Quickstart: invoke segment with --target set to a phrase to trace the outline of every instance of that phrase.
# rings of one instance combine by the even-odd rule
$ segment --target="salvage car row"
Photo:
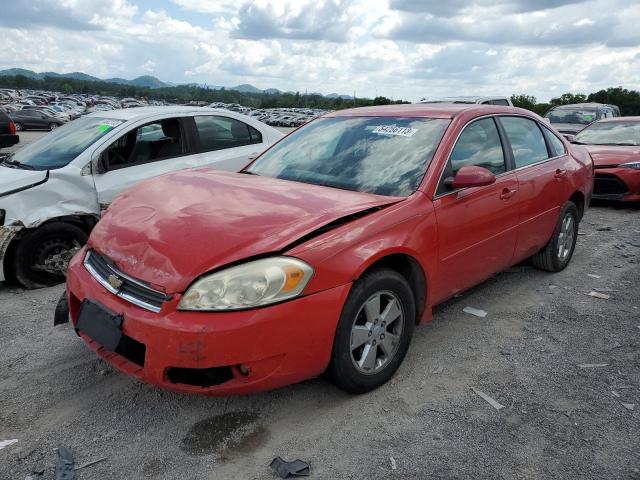
[[[443,103],[361,108],[330,113],[309,122],[286,137],[257,120],[225,110],[179,107],[161,107],[93,113],[54,132],[3,161],[0,192],[0,257],[4,257],[4,273],[31,287],[61,280],[68,264],[67,291],[55,314],[56,324],[70,321],[81,338],[105,360],[123,372],[164,388],[215,395],[257,392],[307,379],[325,372],[345,391],[362,394],[384,383],[395,373],[409,347],[414,325],[431,320],[432,307],[512,265],[528,259],[539,269],[557,273],[569,264],[575,248],[579,224],[593,193],[595,158],[608,155],[602,144],[632,141],[638,119],[621,117],[594,123],[570,142],[540,117],[528,111],[507,106]],[[615,165],[637,181],[637,160]]]

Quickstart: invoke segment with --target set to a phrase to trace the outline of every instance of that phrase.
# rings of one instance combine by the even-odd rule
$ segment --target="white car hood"
[[[0,197],[11,192],[22,190],[45,182],[48,177],[48,171],[43,171],[27,170],[19,168],[11,168],[4,165],[0,165]]]

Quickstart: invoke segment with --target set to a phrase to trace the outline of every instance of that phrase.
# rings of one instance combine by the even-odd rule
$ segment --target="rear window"
[[[208,115],[210,116],[198,116],[194,117],[197,128],[200,145],[200,151],[205,152],[237,147],[251,144],[262,143],[262,136],[258,130],[238,120],[228,117]]]
[[[443,119],[385,117],[335,117],[315,120],[289,135],[260,157],[248,169],[249,173],[312,184],[389,196],[408,196],[418,188],[442,136],[450,121]]]
[[[546,116],[552,124],[553,123],[576,124],[587,125],[596,120],[597,111],[594,109],[557,109],[548,112]]]

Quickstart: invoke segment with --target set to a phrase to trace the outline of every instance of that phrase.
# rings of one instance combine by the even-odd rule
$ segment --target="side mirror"
[[[570,143],[574,143],[575,141],[575,135],[571,134],[564,134],[565,139],[569,141]]]
[[[495,183],[496,179],[495,175],[486,168],[477,166],[464,166],[459,169],[455,177],[449,178],[445,181],[447,185],[454,189],[477,187],[489,185]]]

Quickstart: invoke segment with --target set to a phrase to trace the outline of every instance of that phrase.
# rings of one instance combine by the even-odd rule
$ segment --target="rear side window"
[[[262,142],[262,136],[258,130],[242,122],[232,118],[220,116],[195,116],[194,120],[197,128],[200,145],[200,151],[206,152],[254,144]]]
[[[551,149],[551,157],[563,156],[566,152],[564,143],[553,133],[547,128],[543,128],[545,134],[548,140],[549,145]]]
[[[492,118],[485,118],[474,122],[465,127],[458,140],[451,154],[450,160],[453,177],[462,166],[478,166],[486,168],[496,175],[506,172],[505,161],[502,146],[497,128]]]
[[[539,162],[548,158],[549,156],[544,138],[539,126],[535,121],[522,117],[499,117],[509,139],[512,149],[515,162],[515,167],[518,168]]]

